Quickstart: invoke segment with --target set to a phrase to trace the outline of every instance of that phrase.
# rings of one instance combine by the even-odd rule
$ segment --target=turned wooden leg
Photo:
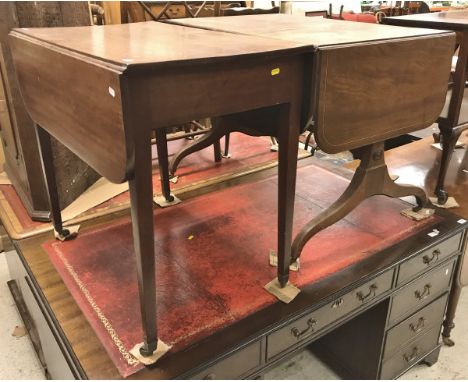
[[[181,160],[187,156],[193,153],[203,149],[217,142],[226,134],[226,132],[219,123],[213,123],[212,128],[205,134],[200,138],[196,140],[191,144],[187,146],[176,154],[172,159],[169,166],[170,175],[174,175]]]
[[[289,277],[289,266],[291,262],[291,248],[293,219],[296,178],[298,148],[299,124],[297,116],[290,109],[290,104],[280,106],[279,125],[278,129],[279,149],[278,178],[278,279],[279,283],[283,287],[287,284]]]
[[[174,201],[174,196],[171,195],[170,188],[170,183],[168,155],[167,138],[165,129],[157,129],[155,133],[156,135],[156,142],[158,157],[158,161],[162,193],[166,201],[170,202]]]
[[[71,238],[70,231],[63,228],[63,224],[59,202],[59,198],[56,181],[51,142],[51,137],[49,133],[37,124],[35,125],[36,131],[36,136],[38,141],[44,177],[45,177],[48,196],[51,213],[51,217],[55,231],[64,239]]]
[[[456,310],[459,301],[462,288],[460,284],[454,283],[450,296],[447,309],[446,317],[443,323],[442,339],[445,345],[451,347],[455,345],[455,343],[450,337],[452,329],[456,326],[454,322]]]
[[[438,197],[437,203],[442,205],[445,204],[448,198],[448,193],[444,189],[444,185],[446,176],[452,155],[458,140],[463,129],[458,129],[447,126],[444,126],[445,122],[440,122],[439,127],[441,133],[441,137],[442,153],[439,172],[435,191],[435,195]]]
[[[435,193],[438,199],[438,204],[444,205],[448,199],[448,195],[444,188],[444,184],[447,171],[454,148],[461,132],[455,134],[453,130],[458,124],[465,86],[466,69],[468,58],[468,32],[465,31],[461,36],[460,47],[458,55],[457,64],[455,70],[452,90],[447,118],[439,118],[440,139],[442,146],[442,155],[437,183]]]
[[[151,154],[150,133],[142,136],[136,146],[135,155],[134,174],[133,178],[129,181],[133,235],[140,301],[140,305],[142,324],[144,336],[144,344],[140,351],[143,356],[148,356],[152,354],[157,346],[156,305],[155,266],[154,241],[153,218],[153,200]]]
[[[461,275],[462,269],[466,264],[464,266],[465,259],[468,249],[468,242],[466,242],[462,248],[463,252],[462,256],[458,260],[455,272],[454,280],[452,284],[452,288],[449,297],[445,319],[443,325],[442,337],[444,344],[450,347],[455,345],[454,341],[450,337],[451,331],[455,326],[454,321],[457,307],[460,299],[461,291],[463,286],[460,279]]]

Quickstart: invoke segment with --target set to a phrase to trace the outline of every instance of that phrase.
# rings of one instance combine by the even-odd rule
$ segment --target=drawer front
[[[442,262],[446,258],[457,251],[459,248],[462,234],[460,233],[428,249],[417,256],[405,262],[400,265],[397,284],[400,285],[420,273],[429,269]]]
[[[315,334],[321,329],[371,301],[388,291],[391,288],[393,276],[393,269],[379,276],[373,280],[359,287],[330,303],[302,317],[274,332],[267,337],[267,358],[270,359],[283,351],[308,338]]]
[[[395,323],[397,319],[418,309],[446,290],[450,284],[451,277],[455,262],[456,261],[451,261],[451,262],[435,269],[424,276],[412,282],[403,288],[393,297],[391,311],[389,320],[391,324]]]
[[[204,379],[214,379],[218,380],[223,379],[237,379],[241,378],[249,372],[260,366],[261,360],[261,344],[259,340],[241,349],[236,351],[230,355],[200,372],[190,378],[193,379],[199,380]]]
[[[388,331],[384,353],[384,359],[389,358],[401,346],[413,340],[418,336],[435,326],[441,327],[444,315],[448,294],[446,294],[441,297],[408,318],[393,328]]]
[[[383,362],[381,372],[380,379],[384,379],[386,380],[393,379],[409,368],[417,363],[426,355],[436,348],[438,344],[440,332],[440,327],[438,326],[433,328],[424,335],[418,338],[402,349],[398,351],[389,359]]]

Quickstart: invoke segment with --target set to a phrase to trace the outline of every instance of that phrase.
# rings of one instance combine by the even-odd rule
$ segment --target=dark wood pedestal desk
[[[280,143],[278,180],[277,227],[278,279],[282,286],[288,281],[290,259],[298,257],[306,242],[319,231],[344,217],[365,198],[377,194],[393,196],[416,195],[418,207],[426,206],[426,195],[418,188],[393,184],[383,159],[383,139],[425,127],[436,119],[443,104],[455,34],[437,31],[361,25],[335,21],[273,15],[232,18],[237,29],[250,24],[252,33],[238,33],[233,30],[218,31],[193,25],[189,27],[149,22],[115,26],[83,28],[19,29],[12,32],[10,40],[25,103],[37,126],[51,202],[54,227],[65,239],[70,235],[61,222],[49,152],[51,133],[104,176],[115,183],[129,181],[133,229],[144,344],[140,351],[144,355],[151,354],[157,343],[155,269],[151,171],[151,131],[156,131],[158,141],[164,143],[164,128],[204,117],[220,117],[213,130],[225,133],[236,129],[255,135],[278,136]],[[332,153],[349,149],[356,150],[362,164],[343,198],[304,227],[291,247],[297,156],[297,135],[306,121],[313,122],[317,140],[322,149]],[[441,211],[440,234],[435,242],[420,241],[413,247],[393,252],[381,264],[353,271],[346,285],[336,286],[330,291],[328,282],[323,297],[345,299],[346,294],[363,304],[344,304],[346,314],[331,315],[326,327],[363,307],[379,303],[372,279],[383,281],[381,298],[397,295],[404,283],[394,278],[400,263],[428,248],[435,252],[440,240],[451,240],[446,253],[434,255],[428,265],[439,264],[444,267],[447,283],[433,288],[442,293],[450,284],[453,262],[460,249],[463,225]],[[264,322],[252,343],[253,331],[241,340],[242,330],[229,334],[230,344],[216,353],[235,350],[238,343],[260,358],[249,370],[236,370],[232,377],[254,376],[293,348],[268,354],[269,332],[275,322]],[[163,366],[142,372],[149,377],[191,376],[214,358],[202,352],[179,364],[173,357],[167,369]],[[282,307],[271,317],[280,326],[294,315],[301,316],[329,300],[301,300],[297,303]],[[428,356],[423,350],[435,350],[437,343],[432,340],[416,352],[411,349],[406,366]],[[382,376],[396,375],[404,369],[400,364],[380,369],[380,356],[372,370]],[[314,324],[312,318],[305,321],[306,329],[288,330],[300,341]],[[383,91],[394,104],[385,106],[390,110],[383,116],[380,101],[376,102]],[[429,287],[424,284],[418,299],[426,301]],[[407,107],[416,112],[395,114],[392,110]],[[422,277],[420,270],[408,274],[404,284],[414,277]],[[176,112],[172,109],[175,99],[184,106]],[[380,81],[372,87],[364,86],[370,78]],[[163,145],[158,148],[160,158],[165,158]],[[401,66],[401,57],[410,64]],[[100,98],[98,112],[94,100]],[[256,326],[264,319],[255,319]],[[265,28],[255,31],[255,25]],[[272,27],[279,32],[272,35]],[[31,244],[37,248],[40,241]]]
[[[276,302],[257,310],[221,329],[206,335],[181,351],[170,352],[153,367],[143,368],[129,377],[137,379],[180,378],[215,379],[256,378],[309,345],[344,377],[361,378],[395,378],[416,363],[423,362],[430,364],[436,362],[440,348],[439,337],[448,297],[466,238],[467,223],[445,210],[437,210],[432,222],[413,232],[406,233],[403,239],[389,247],[383,243],[380,250],[301,288],[301,292],[291,304]],[[49,232],[13,242],[15,250],[7,251],[7,259],[12,278],[10,287],[43,364],[50,377],[104,379],[122,378],[79,304],[48,255],[43,243],[54,241]],[[184,203],[203,204],[203,198],[210,198],[214,211],[218,211],[217,202],[233,197],[242,206],[250,189],[265,189],[263,184],[272,176],[275,184],[274,169],[235,179],[231,185],[235,188],[199,190],[197,196],[173,208],[184,211]],[[332,199],[339,190],[331,190],[337,176],[349,179],[353,174],[349,170],[334,168],[314,158],[299,161],[298,199],[313,201],[306,181],[320,172],[324,190]],[[404,203],[381,197],[373,207],[360,207],[347,223],[354,233],[356,241],[367,242],[366,219],[374,219],[365,209],[394,210],[381,216],[397,218],[399,209],[405,207]],[[128,212],[119,212],[83,223],[81,235],[83,239],[93,232],[98,235],[99,230],[128,218]],[[210,233],[207,223],[217,217],[211,213],[192,226],[191,230]],[[224,271],[220,275],[212,274],[207,278],[207,285],[220,282]],[[214,257],[234,257],[228,243],[223,247],[226,253]],[[386,229],[384,224],[379,224],[389,238],[397,227]],[[233,241],[249,241],[233,232]],[[81,246],[76,239],[62,248]],[[311,269],[307,261],[308,252],[303,264],[305,273]],[[344,236],[339,240],[352,243],[354,239]],[[69,259],[79,254],[86,258],[82,248]],[[261,206],[257,195],[251,203]],[[433,237],[427,235],[437,229],[439,233]],[[307,212],[297,214],[301,221]],[[107,243],[103,237],[95,243]],[[269,193],[266,205],[274,193]],[[128,232],[126,242],[132,239]],[[219,216],[224,217],[222,207]]]
[[[446,114],[440,116],[438,122],[441,135],[441,142],[443,146],[443,155],[440,164],[438,179],[435,188],[429,192],[434,192],[438,198],[439,204],[443,204],[447,201],[448,195],[444,187],[446,175],[455,145],[462,132],[468,128],[468,121],[464,120],[460,120],[460,115],[464,93],[466,85],[466,70],[468,63],[468,11],[454,11],[383,18],[383,23],[393,25],[411,27],[424,27],[429,28],[455,31],[457,35],[458,58],[454,74],[450,102]]]

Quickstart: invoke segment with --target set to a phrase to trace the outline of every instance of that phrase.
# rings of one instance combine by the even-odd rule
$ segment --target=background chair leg
[[[169,171],[168,152],[166,131],[163,129],[157,129],[155,135],[156,133],[156,142],[158,158],[158,162],[160,175],[161,187],[163,196],[167,202],[173,202],[175,196],[171,195],[169,178],[170,180]]]
[[[172,159],[169,166],[169,171],[170,175],[174,176],[178,166],[182,159],[189,155],[193,153],[201,150],[217,142],[219,145],[219,141],[226,133],[220,124],[214,124],[212,128],[205,134],[200,138],[196,140],[191,144],[187,146],[176,154]]]
[[[229,152],[230,138],[230,133],[227,133],[225,136],[224,152],[223,157],[225,158],[229,158],[231,157]]]

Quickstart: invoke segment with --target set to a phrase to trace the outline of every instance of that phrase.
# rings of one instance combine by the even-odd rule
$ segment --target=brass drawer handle
[[[341,306],[344,302],[343,298],[339,298],[339,299],[333,302],[331,306],[332,309],[335,309]]]
[[[430,295],[430,293],[431,283],[430,285],[429,283],[425,285],[423,290],[422,292],[418,290],[413,293],[415,293],[415,297],[419,300],[423,300],[424,299]]]
[[[433,261],[437,262],[439,260],[439,256],[441,253],[439,249],[435,249],[432,253],[432,256],[430,257],[427,255],[423,256],[423,263],[427,265],[430,265]]]
[[[365,295],[360,291],[356,293],[357,298],[363,303],[367,300],[372,298],[375,297],[377,289],[378,289],[377,285],[373,284],[369,286],[369,292]]]
[[[424,327],[426,322],[424,318],[425,317],[420,317],[416,325],[413,323],[412,322],[409,326],[410,330],[416,333],[420,332]]]
[[[317,323],[315,319],[310,318],[307,322],[307,328],[301,331],[297,328],[295,327],[291,329],[291,332],[296,339],[298,340],[303,336],[309,332],[314,332],[313,326]]]
[[[417,358],[419,354],[419,350],[417,346],[416,345],[413,349],[411,354],[410,355],[404,354],[403,357],[406,362],[409,363],[413,362]]]

